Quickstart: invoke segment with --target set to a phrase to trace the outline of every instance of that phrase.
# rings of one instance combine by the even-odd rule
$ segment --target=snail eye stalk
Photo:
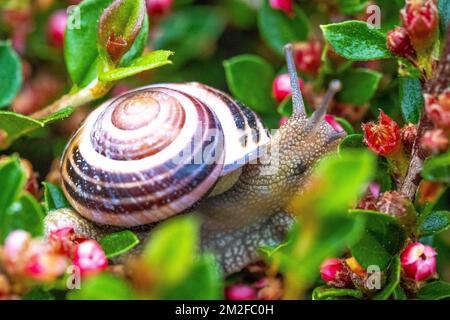
[[[299,80],[296,69],[293,53],[293,45],[291,43],[284,45],[284,48],[286,59],[288,70],[290,77],[290,81],[292,93],[293,108],[294,114],[306,116],[306,112],[300,88]]]
[[[311,116],[308,121],[308,129],[311,130],[323,119],[334,96],[341,88],[342,86],[341,82],[338,80],[332,80],[329,84],[329,86],[325,96],[321,104]]]

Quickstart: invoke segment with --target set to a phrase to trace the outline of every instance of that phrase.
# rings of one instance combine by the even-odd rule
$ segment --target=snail
[[[292,196],[302,191],[317,160],[335,149],[346,132],[337,132],[323,119],[332,96],[341,88],[338,81],[332,81],[320,107],[308,119],[300,90],[291,45],[287,44],[285,49],[292,90],[293,116],[271,137],[256,114],[221,91],[199,83],[156,84],[136,89],[104,103],[90,114],[70,140],[63,154],[61,165],[62,187],[68,200],[77,213],[68,211],[50,213],[45,220],[46,231],[71,223],[94,238],[116,228],[133,228],[148,236],[152,224],[182,213],[197,215],[201,222],[201,248],[214,252],[223,271],[227,274],[237,271],[260,258],[259,247],[279,244],[294,219],[284,207]]]

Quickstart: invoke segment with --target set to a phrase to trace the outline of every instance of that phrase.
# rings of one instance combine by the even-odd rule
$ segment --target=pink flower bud
[[[10,233],[5,240],[4,247],[4,253],[6,261],[13,261],[20,257],[21,254],[27,249],[30,244],[31,239],[31,235],[27,232],[22,230],[17,230]]]
[[[411,0],[407,1],[406,5],[400,12],[401,20],[411,39],[412,46],[418,51],[423,51],[427,49],[432,45],[436,38],[436,33],[438,26],[439,17],[437,8],[433,0]]]
[[[411,153],[413,146],[417,136],[417,126],[411,123],[410,123],[406,125],[400,130],[400,135],[404,148],[407,153]]]
[[[47,29],[47,36],[51,44],[59,48],[62,48],[64,43],[64,37],[66,25],[67,18],[67,14],[65,10],[58,10],[52,14],[48,22]]]
[[[146,0],[147,11],[150,16],[160,16],[165,14],[171,10],[172,6],[172,0]]]
[[[43,281],[50,281],[55,279],[60,276],[65,272],[68,265],[68,260],[63,256],[56,254],[49,253],[43,252],[45,253],[37,253],[32,256],[28,262],[25,268],[25,272],[29,277]]]
[[[428,95],[425,96],[425,107],[427,114],[436,126],[446,129],[446,128],[450,128],[450,89],[436,96]]]
[[[324,116],[324,120],[330,124],[333,129],[337,132],[343,132],[344,130],[342,126],[338,123],[333,115],[327,114]]]
[[[399,144],[400,138],[399,128],[397,123],[382,111],[380,111],[379,120],[377,124],[373,123],[366,123],[362,125],[362,130],[363,128],[365,138],[365,142],[371,150],[380,155],[386,156],[393,152]]]
[[[76,246],[75,251],[73,262],[75,266],[79,267],[82,275],[88,275],[95,274],[105,269],[108,265],[108,261],[104,252],[100,245],[94,240],[88,240],[81,243]]]
[[[248,285],[244,284],[235,284],[228,286],[225,290],[225,295],[227,300],[254,300],[256,297],[256,293],[255,289],[254,289]]]
[[[390,51],[396,55],[401,57],[410,58],[415,58],[415,51],[411,44],[410,38],[406,29],[402,27],[396,27],[395,29],[391,30],[387,33],[387,46]]]
[[[273,82],[272,87],[272,93],[276,101],[280,102],[292,94],[291,86],[290,82],[290,78],[289,74],[281,74],[276,77]],[[303,84],[301,79],[299,79],[300,85],[300,89],[304,88],[303,87]]]
[[[74,255],[76,245],[86,240],[87,239],[76,234],[73,227],[63,227],[56,230],[51,231],[48,241],[50,245],[54,252],[64,255],[70,258]]]
[[[405,277],[413,279],[417,281],[422,281],[427,279],[435,274],[436,270],[436,257],[437,253],[431,246],[427,245],[417,242],[415,242],[407,246],[400,256],[401,262]]]
[[[306,43],[296,44],[295,47],[295,59],[297,67],[299,70],[308,74],[312,75],[316,75],[321,65],[322,44],[318,41],[311,41]]]
[[[342,288],[351,286],[352,285],[350,274],[348,270],[345,266],[343,261],[339,259],[335,258],[331,258],[325,260],[322,264],[320,270],[322,280],[333,286]]]
[[[286,14],[290,15],[293,11],[293,1],[291,0],[269,0],[269,4],[271,8],[278,10],[284,11]]]
[[[434,129],[425,132],[420,141],[420,147],[424,150],[429,154],[436,154],[447,151],[449,147],[449,141],[447,136],[442,129]]]

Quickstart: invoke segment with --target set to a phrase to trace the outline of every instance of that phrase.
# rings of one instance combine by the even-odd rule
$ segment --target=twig
[[[424,161],[428,155],[421,151],[420,144],[420,138],[423,136],[424,132],[433,127],[425,112],[422,112],[421,118],[419,122],[417,136],[415,140],[407,173],[400,190],[403,194],[413,200],[419,184],[421,180],[420,174]],[[432,95],[436,95],[447,89],[450,85],[450,26],[448,26],[446,31],[445,42],[445,46],[441,58],[437,67],[436,75],[424,84],[423,92]]]
[[[95,79],[87,86],[73,93],[69,93],[63,96],[59,99],[48,106],[32,114],[31,117],[37,119],[41,119],[66,107],[72,106],[70,107],[76,108],[89,102],[97,99],[102,97],[107,94],[112,87],[114,83],[110,82],[106,83]]]

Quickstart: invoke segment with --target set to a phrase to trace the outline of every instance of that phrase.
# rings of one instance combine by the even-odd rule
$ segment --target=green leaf
[[[403,246],[406,238],[405,231],[400,225],[396,219],[388,215],[373,211],[363,210],[355,209],[357,210],[350,210],[351,213],[355,215],[363,215],[367,218],[366,229],[361,239],[356,243],[350,247],[352,255],[365,269],[372,265],[378,266],[381,270],[385,270],[388,266],[392,258],[399,253]]]
[[[354,134],[354,129],[351,123],[345,119],[340,117],[336,117],[335,115],[335,120],[340,124],[347,133],[348,134]]]
[[[309,25],[307,17],[297,4],[293,5],[294,12],[292,17],[288,16],[285,12],[271,8],[266,0],[264,2],[258,13],[258,26],[261,36],[272,49],[279,54],[282,54],[284,45],[288,43],[293,43],[307,40]]]
[[[367,5],[367,1],[363,0],[339,0],[339,6],[340,10],[343,14],[350,15],[360,12],[365,9]]]
[[[435,156],[426,160],[421,173],[424,178],[431,181],[447,183],[448,185],[450,182],[450,152]]]
[[[312,300],[327,300],[335,298],[350,297],[358,299],[362,299],[363,295],[361,291],[353,289],[345,289],[333,288],[325,286],[320,286],[322,287],[317,287],[313,290],[312,295]]]
[[[371,180],[376,167],[375,157],[371,153],[362,150],[357,152],[351,151],[341,152],[339,156],[335,155],[324,159],[318,164],[315,174],[320,177],[322,200],[317,203],[317,211],[322,214],[332,214],[341,211],[345,212],[351,203],[355,203],[359,194],[363,192],[365,187]]]
[[[54,113],[43,119],[39,120],[20,114],[10,111],[0,111],[0,128],[6,132],[7,136],[6,140],[5,145],[0,146],[0,150],[8,147],[12,142],[21,137],[39,128],[45,127],[47,125],[56,121],[66,118],[72,114],[74,110],[72,107],[68,107]]]
[[[450,283],[445,282],[441,281],[435,281],[427,284],[418,292],[417,297],[418,299],[425,300],[439,300],[443,299],[450,298]]]
[[[420,218],[418,229],[419,236],[426,236],[431,235],[447,230],[450,226],[450,211],[434,211]]]
[[[171,219],[162,223],[153,231],[149,240],[145,247],[143,254],[143,258],[148,266],[150,271],[158,273],[158,281],[166,287],[175,284],[186,276],[189,272],[194,263],[195,254],[197,250],[199,225],[194,216],[190,215],[186,215]]]
[[[14,230],[24,230],[29,232],[33,237],[42,236],[43,234],[43,225],[44,213],[41,206],[32,195],[26,193],[21,197],[2,213],[0,211],[0,242],[3,242],[7,235]]]
[[[60,187],[49,182],[43,182],[44,189],[44,193],[45,207],[47,211],[47,212],[63,208],[69,208],[71,207],[66,198],[61,188]]]
[[[0,163],[0,217],[5,215],[5,210],[11,206],[13,202],[17,200],[20,194],[24,188],[26,181],[26,174],[18,158],[13,156],[6,161]]]
[[[222,278],[215,261],[215,257],[211,255],[203,255],[197,260],[187,276],[178,284],[163,296],[163,299],[187,300],[215,300],[223,298]]]
[[[449,25],[450,17],[450,0],[439,0],[438,3],[438,9],[439,11],[441,28],[445,35],[445,31],[448,25]]]
[[[367,147],[366,146],[363,141],[364,140],[364,136],[360,134],[350,134],[343,139],[338,146],[338,151],[339,153],[351,150],[365,149]]]
[[[82,283],[80,290],[73,290],[67,293],[67,298],[70,300],[129,300],[136,299],[136,296],[133,290],[126,281],[111,274],[105,273],[99,274],[101,275],[86,278]]]
[[[265,113],[271,113],[275,111],[274,100],[271,95],[271,90],[272,82],[275,76],[272,66],[266,60],[254,55],[240,55],[224,61],[225,73],[228,86],[233,96],[248,106],[255,111]]]
[[[393,260],[391,264],[389,272],[390,272],[384,288],[373,297],[374,300],[387,300],[394,293],[396,289],[399,285],[400,281],[401,270],[400,257],[396,256]]]
[[[345,71],[338,77],[342,83],[342,89],[337,96],[340,101],[353,104],[360,105],[365,103],[369,101],[374,95],[378,87],[379,82],[382,76],[380,73],[369,69],[362,68],[358,68]]]
[[[45,289],[41,287],[34,287],[33,289],[22,297],[23,300],[55,300],[55,298],[50,292]]]
[[[158,25],[158,34],[152,44],[154,49],[167,49],[175,52],[176,54],[173,58],[173,66],[171,66],[171,70],[177,69],[192,59],[203,55],[212,48],[215,47],[218,39],[224,30],[226,25],[226,20],[222,12],[213,7],[203,6],[190,6],[173,13]]]
[[[158,50],[150,53],[144,56],[137,58],[131,62],[129,66],[126,67],[116,68],[108,72],[100,73],[99,80],[104,81],[116,81],[145,71],[163,66],[172,63],[168,58],[174,53],[171,51],[162,50]]]
[[[140,243],[138,238],[132,231],[128,230],[118,232],[107,235],[99,240],[99,243],[103,249],[108,259],[118,256],[130,250]]]
[[[282,101],[277,108],[277,111],[280,115],[285,116],[291,116],[292,114],[293,109],[292,102],[292,98],[293,97],[289,96]]]
[[[419,80],[415,78],[409,77],[400,77],[399,90],[401,105],[403,116],[406,122],[417,124],[419,120],[421,110],[423,109],[424,101],[423,96],[421,92],[421,84]]]
[[[100,16],[105,8],[112,3],[112,0],[86,0],[78,5],[80,21],[80,28],[67,28],[65,34],[64,55],[67,69],[71,79],[78,87],[84,87],[97,77],[97,72],[99,61],[99,55],[97,46],[98,32],[98,21]],[[144,18],[144,23],[133,45],[123,57],[122,61],[123,65],[141,55],[146,44],[148,36],[148,19]],[[68,21],[72,20],[76,18],[77,12],[73,11],[71,16],[68,17]]]
[[[360,21],[347,21],[339,23],[331,24],[321,26],[322,30],[327,41],[328,41],[338,54],[350,60],[370,60],[391,58],[392,55],[386,46],[386,38],[384,34],[374,29],[369,28],[366,22]]]
[[[20,88],[22,80],[22,67],[21,62],[19,57],[12,47],[10,42],[0,41],[0,77],[1,81],[0,86],[0,107],[2,107],[10,105],[17,93]]]

